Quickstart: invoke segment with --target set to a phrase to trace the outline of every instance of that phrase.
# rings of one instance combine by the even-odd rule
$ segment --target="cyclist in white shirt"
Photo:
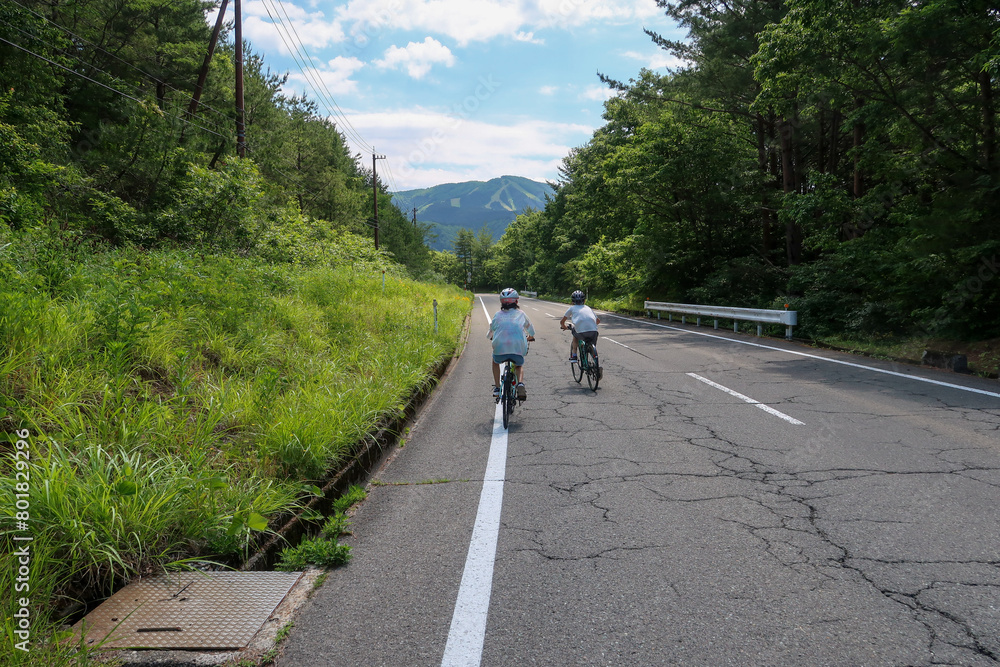
[[[571,341],[569,362],[574,363],[578,362],[577,353],[577,339],[592,344],[594,351],[594,356],[598,357],[596,346],[598,338],[598,326],[600,319],[592,309],[584,304],[586,295],[580,290],[575,290],[571,296],[572,303],[560,321],[560,329],[567,330],[566,321],[571,319],[573,339]]]
[[[492,319],[488,335],[492,339],[493,353],[493,363],[492,367],[494,380],[493,395],[495,399],[500,393],[500,365],[509,360],[515,364],[517,379],[516,392],[518,400],[526,400],[526,391],[523,381],[523,362],[528,349],[528,341],[534,340],[534,329],[528,318],[519,308],[518,301],[519,296],[515,289],[508,288],[501,291],[501,310],[496,313]]]

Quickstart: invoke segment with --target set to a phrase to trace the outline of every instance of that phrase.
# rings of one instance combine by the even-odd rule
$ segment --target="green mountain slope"
[[[499,239],[508,224],[527,208],[542,209],[547,197],[554,192],[549,184],[515,176],[502,176],[485,182],[478,181],[444,184],[428,188],[397,192],[392,195],[394,203],[405,212],[411,212],[416,207],[418,221],[434,223],[433,232],[439,236],[431,242],[431,247],[440,250],[452,250],[452,242],[460,228],[467,228],[477,232],[485,226],[495,239]]]

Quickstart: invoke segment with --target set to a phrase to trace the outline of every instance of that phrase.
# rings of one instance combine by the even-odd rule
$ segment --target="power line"
[[[292,54],[306,82],[314,91],[318,99],[326,108],[329,115],[334,117],[341,133],[351,140],[365,152],[372,152],[371,146],[352,126],[346,116],[336,103],[322,78],[315,68],[310,67],[306,60],[312,57],[307,55],[301,55],[297,47],[293,49],[288,43],[294,39],[279,18],[276,27],[280,26],[288,36],[286,46]]]
[[[86,16],[95,19],[99,22],[107,24],[107,17],[99,15],[90,4],[85,4],[76,3],[75,11],[73,15],[74,19],[88,28],[96,30],[103,30],[104,28],[95,26],[94,22],[82,20],[81,17]],[[72,34],[74,34],[68,29],[42,15],[38,14],[29,8],[25,7],[14,0],[10,0],[30,12],[34,13],[41,18]],[[119,58],[114,53],[110,52],[94,43],[90,42],[96,49],[112,57]],[[185,76],[168,67],[163,66],[164,69],[176,75],[181,79],[185,79]],[[84,38],[77,36],[81,40],[88,41]],[[188,83],[192,82],[187,78]],[[169,4],[165,2],[164,5]]]
[[[291,28],[291,33],[281,18],[265,7],[276,28],[280,27],[279,34],[306,80],[317,94],[320,99],[334,115],[343,120],[344,127],[349,129],[352,138],[366,151],[374,153],[374,148],[368,144],[352,126],[344,113],[336,103],[322,78],[317,76],[314,69],[311,79],[306,65],[306,58],[312,59],[302,45],[290,17],[281,3],[277,1]],[[17,6],[54,26],[76,40],[82,41],[155,82],[162,84],[188,98],[193,97],[129,62],[31,9],[13,0]],[[37,53],[19,44],[0,37],[1,41],[32,56],[137,103],[143,104],[144,100],[129,94]],[[85,68],[97,71],[111,79],[131,88],[141,95],[145,92],[142,88],[118,77],[75,54],[66,53]],[[165,110],[161,110],[165,115],[225,140],[229,137]],[[0,22],[56,52],[64,51],[39,37],[0,19]],[[386,173],[393,190],[399,191],[390,166],[386,161]],[[232,120],[222,112],[207,105],[203,105],[228,123]],[[304,192],[314,201],[321,195],[304,188]],[[295,178],[277,169],[272,170],[294,183]],[[373,178],[377,183],[377,175],[373,170]],[[297,47],[288,42],[298,43]]]
[[[388,160],[386,160],[386,170],[388,174],[389,180],[389,184],[392,190],[396,190],[397,189],[393,173],[390,165]]]
[[[72,69],[34,52],[20,45],[0,37],[0,41],[29,54],[39,59],[79,77],[98,85],[126,98],[141,104],[145,102],[113,87],[79,73]],[[165,111],[163,111],[164,114],[172,117],[182,122],[224,139],[228,139],[228,137],[178,116]]]
[[[340,120],[340,125],[344,133],[366,152],[375,154],[375,150],[358,132],[351,124],[347,116],[339,106],[323,79],[310,64],[314,59],[305,47],[282,0],[270,0],[262,3],[278,34],[306,82],[313,90],[321,103],[325,105],[330,113]],[[398,190],[391,167],[386,163],[387,176],[393,190]],[[373,179],[377,180],[377,176],[373,171]],[[279,10],[284,16],[284,21],[279,14]]]
[[[110,79],[121,83],[133,89],[138,94],[143,94],[144,92],[142,88],[136,85],[120,79],[119,78],[95,65],[86,62],[78,55],[70,53],[65,55],[75,60],[85,68],[91,69],[106,75]],[[30,33],[0,18],[0,22],[25,36],[38,42],[43,46],[47,47],[54,52],[62,50],[37,36]]]
[[[313,61],[312,57],[301,43],[292,21],[279,0],[270,0],[263,4],[279,35],[308,84],[314,91],[319,99],[327,108],[328,112],[340,119],[345,133],[366,152],[374,152],[373,147],[366,141],[362,137],[350,123],[345,113],[340,109],[325,83],[316,73],[315,68],[309,67],[308,61]],[[290,30],[278,14],[278,5],[288,21]]]
[[[191,94],[177,88],[159,78],[147,72],[118,56],[108,51],[97,44],[75,33],[68,28],[21,4],[15,0],[11,0],[12,3],[61,30],[73,38],[90,45],[95,49],[131,68],[148,78],[188,98],[192,98]],[[34,35],[31,35],[18,27],[4,21],[7,25],[55,50],[57,48]],[[93,64],[84,62],[79,56],[72,56],[84,65],[102,72],[113,78],[117,78]],[[203,103],[199,105],[212,111],[228,122],[230,120],[225,113],[217,110],[209,105]],[[166,70],[180,78],[184,78],[181,74],[169,68],[164,66]],[[133,88],[137,87],[129,83]]]
[[[374,148],[364,140],[354,127],[350,123],[345,113],[342,111],[323,80],[322,77],[318,77],[321,84],[334,108],[342,120],[362,146],[374,153]],[[277,6],[281,8],[295,37],[303,52],[310,61],[314,60],[307,50],[299,37],[293,21],[288,14],[283,4],[282,0],[270,0],[272,3],[277,2]]]
[[[307,83],[314,91],[325,105],[326,101],[322,99],[322,95],[314,82],[306,71],[306,67],[300,59],[302,57],[297,48],[293,48],[291,34],[286,30],[284,25],[280,18],[275,16],[277,9],[273,15],[271,9],[266,3],[262,3],[276,29],[280,26],[278,34],[293,60],[298,68],[302,73]]]
[[[388,160],[386,162],[386,170],[388,174],[389,181],[389,185],[391,185],[391,190],[394,192],[398,192],[399,188],[395,180],[394,175]]]
[[[87,80],[95,83],[135,101],[142,103],[143,101],[108,85],[86,76],[77,71],[45,58],[17,44],[4,40],[9,44],[70,72]],[[146,93],[141,87],[123,80],[95,65],[85,62],[80,56],[73,54],[67,54],[85,68],[97,71],[107,76],[110,80],[122,83],[134,90],[139,95]],[[55,46],[15,26],[0,18],[0,22],[8,26],[54,51],[60,51]],[[161,109],[163,113],[206,131],[213,132],[208,129]],[[228,121],[223,115],[223,120]]]

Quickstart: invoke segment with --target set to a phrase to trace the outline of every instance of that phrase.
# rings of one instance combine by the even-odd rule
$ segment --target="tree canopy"
[[[267,239],[272,256],[276,237],[295,259],[314,255],[301,245],[350,233],[373,239],[372,198],[377,190],[383,249],[418,276],[432,271],[426,226],[412,225],[394,205],[382,180],[372,186],[373,174],[364,168],[335,124],[311,100],[283,92],[287,76],[270,71],[262,56],[246,44],[244,65],[247,159],[235,158],[234,44],[225,30],[212,60],[196,113],[191,113],[191,102],[212,34],[205,13],[220,3],[197,0],[17,0],[0,5],[0,221],[14,230],[43,226],[112,244],[195,243],[225,251],[256,252]]]
[[[685,63],[666,74],[644,70],[627,83],[603,78],[619,93],[605,104],[604,123],[587,143],[565,157],[555,195],[543,211],[523,214],[493,248],[501,282],[559,294],[584,286],[596,294],[755,307],[794,305],[806,334],[847,333],[857,335],[924,334],[982,339],[996,336],[1000,299],[1000,217],[995,94],[1000,58],[1000,15],[994,3],[982,1],[897,0],[667,1],[659,0],[661,8],[690,32],[684,41],[672,41],[650,32],[652,40]]]

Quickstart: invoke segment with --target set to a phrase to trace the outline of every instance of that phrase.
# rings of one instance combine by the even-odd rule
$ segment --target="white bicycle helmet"
[[[500,301],[502,306],[506,306],[517,305],[519,296],[518,292],[512,288],[506,288],[500,292]]]

